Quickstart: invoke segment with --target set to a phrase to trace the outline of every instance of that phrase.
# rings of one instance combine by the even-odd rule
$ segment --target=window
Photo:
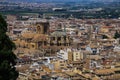
[[[55,40],[55,37],[53,37],[53,40]]]
[[[34,45],[32,45],[32,48],[34,48]]]

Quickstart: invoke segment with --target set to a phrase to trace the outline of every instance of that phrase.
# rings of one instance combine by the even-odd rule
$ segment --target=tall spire
[[[63,23],[64,29],[65,35],[66,33],[66,27]]]

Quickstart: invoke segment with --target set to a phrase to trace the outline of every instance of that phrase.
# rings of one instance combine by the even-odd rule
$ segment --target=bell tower
[[[37,33],[42,34],[48,34],[49,30],[49,23],[47,22],[38,22],[37,24],[36,22],[37,28],[36,32],[37,30]]]
[[[39,24],[37,24],[37,33],[42,34],[43,33],[42,30],[43,32],[43,27]]]

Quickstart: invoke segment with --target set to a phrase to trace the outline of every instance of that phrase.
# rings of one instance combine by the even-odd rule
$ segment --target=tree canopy
[[[108,36],[104,35],[102,35],[103,40],[104,39],[108,39]]]
[[[1,14],[0,16],[0,80],[16,80],[18,76],[18,72],[17,72],[15,67],[16,63],[17,56],[16,58],[16,56],[13,52],[14,48],[15,50],[15,45],[10,39],[8,36],[7,34],[6,36],[7,28],[7,24],[3,17],[2,16]]]
[[[114,37],[115,39],[120,38],[120,32],[119,34],[117,30],[116,33],[115,32]]]

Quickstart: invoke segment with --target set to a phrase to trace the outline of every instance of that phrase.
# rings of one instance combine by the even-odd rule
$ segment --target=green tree
[[[102,35],[103,40],[104,39],[108,39],[108,36],[104,35]]]
[[[114,37],[115,39],[120,38],[120,35],[117,30],[116,33],[115,32]]]
[[[7,30],[7,24],[3,17],[2,16],[1,14],[0,17],[0,80],[16,80],[18,76],[18,72],[17,72],[15,67],[16,63],[17,56],[16,58],[16,56],[13,52],[14,48],[15,50],[15,45],[6,34]]]

